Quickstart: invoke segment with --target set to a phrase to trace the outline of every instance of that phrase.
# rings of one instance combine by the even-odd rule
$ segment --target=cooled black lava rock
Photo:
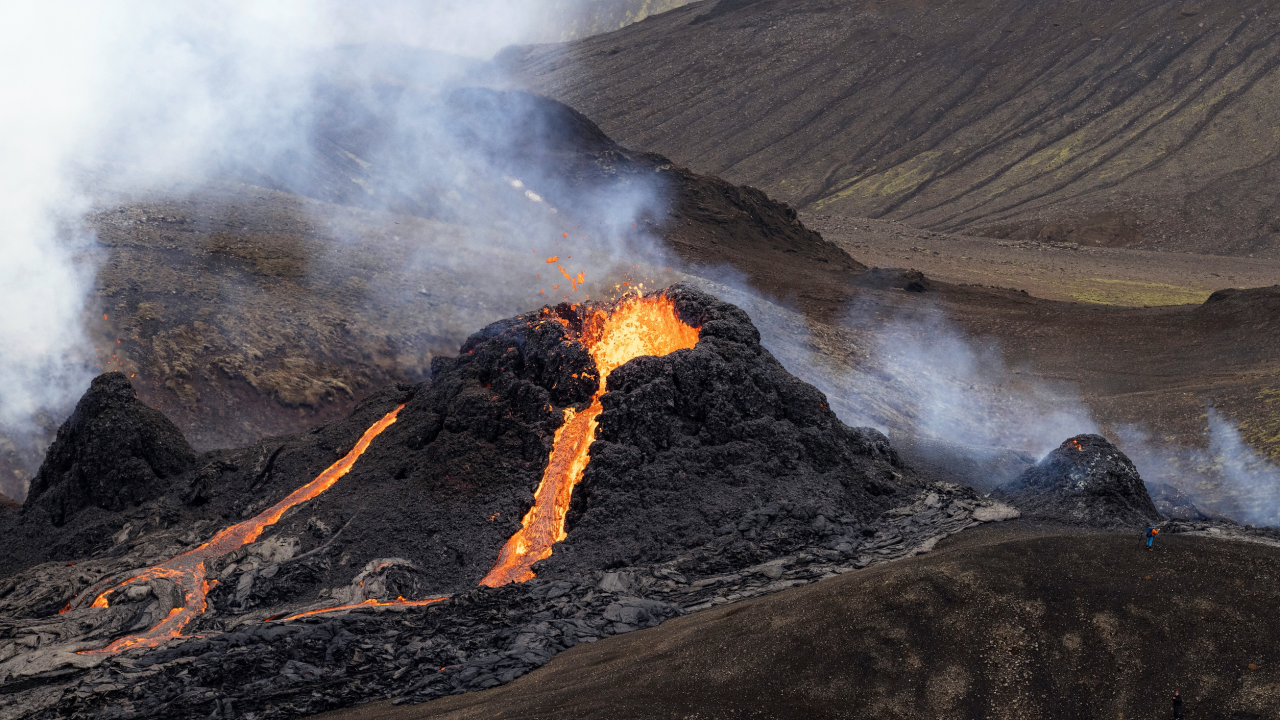
[[[847,427],[834,415],[821,391],[793,376],[759,343],[759,334],[744,311],[688,286],[676,285],[664,291],[683,321],[701,329],[697,346],[660,357],[640,357],[615,370],[610,377],[589,464],[572,500],[567,539],[541,567],[552,573],[664,560],[719,536],[742,533],[740,546],[717,561],[726,563],[758,561],[785,547],[816,540],[827,519],[864,520],[885,509],[906,490],[898,458],[883,435],[872,429]]]
[[[598,369],[578,337],[585,322],[579,306],[546,308],[493,324],[467,339],[457,357],[436,359],[429,384],[390,386],[360,403],[350,416],[301,435],[267,439],[249,448],[208,452],[193,461],[176,431],[132,398],[124,378],[105,376],[95,383],[52,451],[31,507],[69,496],[44,478],[81,478],[76,459],[112,455],[153,460],[160,495],[120,509],[89,507],[54,528],[46,514],[0,515],[0,534],[25,540],[0,550],[0,622],[10,624],[10,636],[36,638],[0,664],[0,692],[21,717],[183,717],[198,714],[287,718],[397,694],[417,701],[506,683],[574,644],[650,626],[677,615],[925,550],[946,535],[976,524],[979,499],[969,490],[917,481],[878,431],[843,426],[818,390],[792,377],[759,343],[759,334],[743,311],[688,286],[663,290],[681,320],[700,329],[697,346],[662,357],[637,357],[611,374],[589,463],[570,510],[568,534],[530,583],[477,587],[530,506],[567,407],[585,408],[599,386]],[[394,410],[397,416],[332,487],[287,511],[254,542],[207,561],[208,606],[171,645],[89,658],[71,652],[154,624],[182,599],[175,584],[160,577],[113,594],[109,608],[68,606],[126,578],[128,573],[188,550],[230,525],[256,517],[351,451],[365,430]],[[388,613],[292,617],[301,611],[448,595],[448,601]],[[153,458],[159,448],[179,458],[170,466]],[[32,682],[61,685],[57,694]]]
[[[405,596],[414,599],[468,591],[491,569],[504,542],[517,531],[532,502],[566,406],[586,403],[596,388],[593,363],[584,346],[572,340],[565,325],[545,312],[537,311],[493,323],[466,339],[456,357],[435,357],[432,381],[369,400],[359,419],[348,423],[335,446],[344,452],[360,431],[400,402],[406,403],[394,423],[370,445],[346,478],[273,527],[266,536],[294,542],[301,560],[285,559],[276,575],[243,581],[251,590],[225,582],[211,594],[213,604],[233,610],[272,605],[284,597],[307,598],[323,587],[348,586],[367,562],[392,555],[413,563],[421,592]],[[303,449],[290,442],[280,454],[275,475]],[[309,480],[311,475],[289,470],[293,487]],[[393,600],[398,594],[389,592],[376,599]]]
[[[138,400],[132,386],[122,373],[112,372],[97,376],[66,422],[60,428],[39,471],[32,481],[25,505],[26,511],[45,511],[55,526],[62,526],[69,517],[88,506],[117,511],[160,496],[168,489],[170,479],[189,469],[195,460],[195,454],[175,425],[161,413]]]
[[[1197,508],[1186,494],[1168,483],[1150,483],[1147,487],[1154,505],[1161,515],[1175,520],[1192,521],[1203,521],[1209,519],[1207,515]]]
[[[1159,521],[1160,517],[1136,468],[1126,455],[1103,437],[1084,433],[1068,440],[1015,480],[998,488],[993,496],[1011,503],[1029,517],[1103,528],[1135,527]]]

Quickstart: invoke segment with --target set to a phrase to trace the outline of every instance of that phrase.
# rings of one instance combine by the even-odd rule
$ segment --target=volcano
[[[1031,516],[1073,524],[1110,528],[1132,528],[1158,522],[1160,516],[1139,473],[1127,456],[1103,437],[1095,434],[1084,434],[1068,439],[1034,466],[1027,469],[1016,479],[996,489],[993,495],[1009,502]]]
[[[131,718],[239,711],[282,718],[387,696],[417,700],[504,683],[542,664],[559,650],[696,611],[930,549],[942,537],[990,519],[1014,516],[962,487],[919,479],[878,431],[841,424],[820,392],[789,374],[759,342],[759,333],[743,311],[687,285],[606,302],[556,305],[494,323],[468,338],[456,357],[436,358],[428,383],[391,386],[362,402],[351,416],[300,435],[269,439],[247,448],[194,455],[164,416],[139,402],[118,372],[97,379],[60,432],[24,508],[0,516],[6,536],[32,539],[3,547],[0,609],[10,638],[0,665],[0,687],[22,717],[105,717],[123,707]]]

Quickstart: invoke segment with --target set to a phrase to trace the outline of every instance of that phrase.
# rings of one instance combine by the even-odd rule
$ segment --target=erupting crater
[[[172,609],[164,620],[147,631],[117,639],[102,649],[80,651],[84,654],[114,654],[133,647],[153,647],[178,637],[190,622],[207,609],[206,597],[211,584],[206,578],[206,561],[220,557],[257,540],[266,528],[276,523],[291,508],[314,498],[329,489],[342,477],[347,474],[375,437],[396,421],[398,413],[405,406],[401,405],[368,428],[349,452],[314,479],[253,518],[224,529],[207,542],[189,551],[143,571],[105,589],[111,577],[81,592],[62,613],[82,608],[87,604],[95,608],[109,608],[109,596],[133,584],[163,577],[176,584],[182,592],[183,605]]]
[[[533,578],[532,564],[552,556],[552,546],[566,538],[565,521],[575,485],[581,480],[589,459],[589,448],[595,436],[598,415],[602,412],[601,397],[607,390],[607,381],[611,372],[632,359],[643,356],[660,356],[696,346],[700,330],[677,318],[674,303],[662,294],[647,296],[630,295],[612,306],[592,309],[584,318],[577,338],[588,350],[596,365],[599,379],[598,386],[586,410],[564,409],[564,423],[555,433],[553,448],[532,506],[523,519],[522,526],[505,544],[494,567],[481,581],[481,585],[495,587],[513,582],[524,582]],[[567,320],[557,318],[568,327],[573,327]]]

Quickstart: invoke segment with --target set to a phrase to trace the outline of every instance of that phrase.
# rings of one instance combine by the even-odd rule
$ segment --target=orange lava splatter
[[[495,565],[479,584],[494,587],[513,582],[524,582],[534,577],[531,565],[552,555],[552,545],[567,538],[564,525],[574,486],[579,482],[589,461],[589,448],[596,432],[598,416],[602,410],[600,398],[607,390],[607,377],[616,368],[637,357],[651,355],[660,356],[685,348],[692,348],[697,343],[699,330],[686,324],[675,315],[674,304],[664,296],[643,297],[629,296],[612,308],[595,310],[584,322],[580,340],[590,351],[599,372],[599,385],[588,407],[580,413],[571,407],[564,410],[564,423],[556,432],[548,464],[536,493],[534,504],[523,519],[522,526],[505,544]]]
[[[375,437],[396,421],[401,405],[378,421],[366,431],[350,452],[311,481],[255,517],[222,530],[206,543],[129,578],[97,594],[89,607],[109,608],[108,594],[129,585],[157,578],[167,578],[183,589],[183,607],[173,608],[165,619],[149,630],[117,639],[102,649],[81,651],[81,654],[114,654],[132,647],[153,647],[178,637],[193,619],[204,612],[207,606],[206,596],[211,585],[206,579],[205,561],[222,556],[257,540],[266,528],[274,524],[292,507],[318,496],[347,474]],[[102,585],[98,583],[71,602],[74,609],[79,607]]]
[[[559,256],[552,256],[547,258],[546,263],[549,264],[553,264],[559,261]]]
[[[1084,449],[1081,443],[1077,439],[1072,439],[1071,442],[1075,448],[1083,453]]]

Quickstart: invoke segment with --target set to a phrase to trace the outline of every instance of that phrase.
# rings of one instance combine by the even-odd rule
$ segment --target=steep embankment
[[[1279,600],[1274,579],[1280,570],[1280,549],[1187,536],[1161,537],[1155,553],[1144,552],[1139,534],[1065,532],[1018,525],[965,532],[926,555],[833,578],[817,584],[672,620],[657,628],[571,649],[538,671],[504,687],[413,707],[377,705],[322,716],[327,720],[512,717],[603,717],[1006,718],[1154,717],[1168,712],[1174,689],[1182,690],[1188,717],[1263,718],[1280,713],[1280,658],[1274,642],[1280,623],[1268,609]]]
[[[691,167],[764,189],[803,210],[902,220],[919,227],[990,235],[1248,254],[1275,250],[1280,242],[1280,132],[1273,111],[1280,86],[1280,18],[1267,4],[1160,0],[1126,3],[1011,0],[921,3],[904,0],[755,0],[706,0],[610,33],[565,45],[512,48],[501,58],[523,72],[533,85],[592,116],[621,142],[663,153]]]

